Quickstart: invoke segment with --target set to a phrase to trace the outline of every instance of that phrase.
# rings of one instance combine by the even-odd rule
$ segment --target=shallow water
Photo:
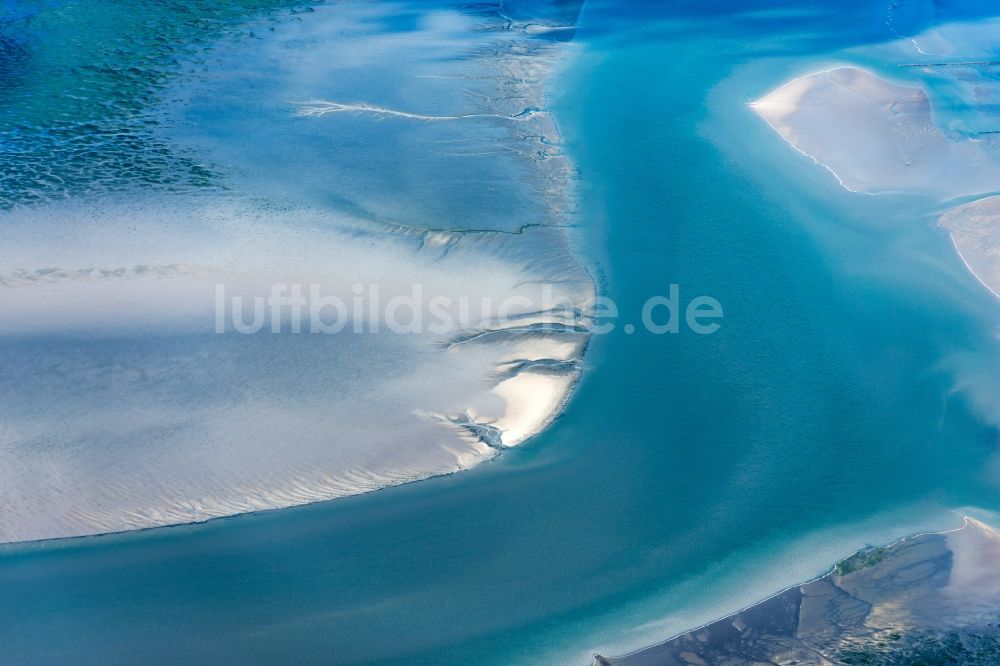
[[[959,525],[963,506],[1000,510],[996,451],[997,302],[969,276],[923,202],[898,196],[867,197],[846,192],[823,170],[787,146],[744,104],[827,59],[826,53],[890,38],[881,3],[841,3],[834,12],[819,2],[783,2],[725,13],[696,1],[659,7],[590,2],[575,41],[584,50],[559,79],[557,116],[583,180],[583,222],[607,293],[618,301],[622,322],[635,321],[645,299],[678,283],[684,299],[708,293],[726,308],[722,328],[715,335],[595,335],[581,387],[560,420],[532,442],[468,472],[333,502],[176,528],[4,548],[0,561],[0,643],[10,659],[232,660],[242,658],[347,663],[585,663],[591,651],[621,653],[727,613],[814,574],[866,542],[882,542],[923,529]]]

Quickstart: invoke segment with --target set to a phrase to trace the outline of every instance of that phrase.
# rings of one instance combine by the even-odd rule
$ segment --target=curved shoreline
[[[675,663],[662,661],[676,649],[673,644],[685,643],[684,654],[695,654],[699,659],[708,658],[708,663],[713,663],[710,644],[714,641],[704,638],[705,633],[737,625],[741,628],[738,634],[744,634],[752,647],[758,645],[766,651],[770,642],[775,642],[775,637],[765,638],[757,633],[771,630],[754,626],[753,621],[741,618],[773,604],[783,597],[813,584],[830,582],[871,566],[879,566],[883,559],[892,557],[894,553],[909,545],[931,538],[960,533],[971,528],[997,535],[995,530],[966,514],[960,527],[945,530],[919,533],[899,539],[884,546],[865,548],[837,562],[825,573],[801,583],[791,585],[768,596],[755,603],[654,644],[618,656],[608,657],[598,654],[594,656],[594,666],[646,666],[653,663]],[[686,643],[705,645],[705,654],[697,654],[697,649]],[[829,656],[816,652],[822,661],[816,663],[828,663]],[[854,562],[861,562],[860,569],[854,569]],[[871,553],[878,553],[878,559],[872,558]],[[750,626],[744,626],[741,622],[751,622]],[[748,650],[747,644],[739,650]],[[931,578],[926,573],[923,580]],[[789,637],[799,635],[794,631]],[[1000,572],[994,575],[1000,579]],[[909,584],[919,586],[919,582]]]
[[[29,476],[65,478],[59,489],[8,483],[11,509],[0,521],[4,543],[25,543],[180,525],[337,499],[465,470],[535,436],[555,422],[578,386],[590,337],[587,307],[597,293],[594,278],[573,252],[567,220],[577,214],[576,170],[560,148],[558,129],[544,105],[555,63],[564,57],[565,45],[537,26],[551,19],[501,19],[483,9],[443,4],[434,21],[448,14],[457,25],[427,20],[436,47],[462,56],[399,64],[468,77],[469,81],[433,82],[411,94],[415,108],[452,104],[457,113],[404,113],[372,126],[388,107],[363,102],[341,110],[340,118],[298,117],[278,101],[305,76],[323,88],[340,84],[311,71],[313,56],[302,44],[349,50],[367,39],[368,22],[396,9],[357,3],[313,6],[298,22],[285,21],[262,45],[225,42],[213,66],[223,72],[182,71],[164,109],[154,109],[172,146],[229,170],[226,198],[102,198],[19,210],[13,228],[42,229],[56,240],[39,248],[34,231],[12,238],[9,256],[46,278],[5,284],[13,304],[0,351],[17,360],[11,376],[38,376],[49,355],[91,386],[89,414],[68,418]],[[375,271],[371,281],[402,292],[400,274],[447,297],[542,298],[518,323],[527,328],[557,321],[581,328],[575,336],[555,332],[521,335],[483,318],[479,328],[453,331],[452,336],[477,331],[481,339],[455,350],[430,334],[396,341],[387,333],[355,340],[194,338],[210,321],[211,289],[221,284],[237,297],[256,302],[255,283],[323,282],[347,303],[361,271]],[[292,49],[286,71],[265,80],[261,94],[281,123],[274,144],[248,139],[254,123],[274,127],[253,105],[233,105],[229,98],[240,91],[240,69],[271,52]],[[103,266],[196,266],[156,280],[138,268],[97,282],[71,261]],[[207,405],[170,404],[141,424],[127,418],[133,400],[149,413],[162,393],[211,395]],[[430,180],[410,186],[418,200],[400,209],[379,182],[396,179],[399,168]],[[306,174],[281,160],[325,142],[342,149],[332,164],[317,150]],[[13,449],[29,447],[50,419],[12,426]],[[475,185],[467,202],[464,187],[446,180],[453,163],[475,184],[499,173],[505,179],[490,187]],[[318,37],[343,18],[358,21],[358,35],[332,42]],[[182,256],[164,259],[158,247],[119,245],[137,231]],[[353,203],[338,193],[353,193],[336,175],[362,164]],[[576,314],[555,311],[541,287],[555,284],[553,299],[570,299]],[[387,27],[382,35],[405,57],[416,46]],[[109,325],[105,311],[80,309],[80,302],[127,309]],[[226,371],[217,382],[195,358],[205,354]],[[382,143],[400,152],[386,163],[387,173],[363,165],[381,163]],[[163,345],[143,333],[173,328],[181,335]],[[86,227],[89,235],[76,257],[63,247]],[[297,184],[313,178],[319,190],[286,193],[280,186]],[[450,146],[430,155],[443,177],[426,168],[428,144]],[[311,387],[298,377],[333,361]],[[38,335],[40,350],[22,350],[25,333]],[[64,330],[80,331],[80,340],[68,346],[59,336]],[[138,368],[142,382],[130,391],[128,368]],[[460,129],[424,119],[467,119]],[[272,396],[268,384],[278,382],[294,390]],[[21,392],[9,391],[12,400],[29,402],[34,392]],[[385,93],[365,80],[360,95]],[[123,355],[115,340],[137,340]],[[495,93],[472,101],[467,89]],[[256,151],[263,148],[275,157],[262,164]],[[104,363],[115,369],[109,377],[95,374]],[[443,205],[456,219],[432,216]],[[328,208],[317,205],[316,195],[337,202]],[[426,192],[443,187],[444,203]],[[375,145],[357,145],[358,131]],[[511,209],[483,209],[481,200]],[[165,375],[165,387],[144,380]],[[141,402],[142,390],[155,392],[149,402]],[[109,410],[120,418],[99,424]],[[243,359],[264,367],[256,374]],[[561,34],[575,26],[553,24]],[[236,129],[242,140],[225,138]]]
[[[349,498],[362,496],[453,476],[501,459],[505,450],[530,445],[531,440],[541,435],[558,420],[583,381],[583,372],[579,371],[564,394],[556,409],[552,410],[548,420],[535,432],[516,445],[495,447],[495,455],[484,459],[470,467],[441,473],[432,474],[422,477],[348,494],[281,506],[260,508],[197,520],[159,524],[120,530],[35,539],[7,541],[0,542],[0,552],[28,550],[36,546],[40,547],[55,546],[111,537],[120,537],[145,532],[169,530],[250,517],[257,515],[316,506]],[[580,359],[582,365],[593,338],[589,336]]]

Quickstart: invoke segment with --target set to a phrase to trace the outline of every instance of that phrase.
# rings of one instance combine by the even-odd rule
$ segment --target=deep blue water
[[[814,573],[866,542],[959,521],[953,509],[970,506],[1000,511],[1000,490],[992,467],[998,434],[976,390],[1000,369],[993,333],[1000,310],[966,273],[919,200],[860,197],[841,190],[829,174],[790,150],[743,104],[782,83],[797,67],[844,47],[888,39],[881,2],[692,3],[588,3],[575,40],[584,50],[557,82],[558,116],[582,175],[585,232],[607,293],[617,300],[624,321],[635,321],[645,299],[679,284],[683,298],[711,294],[726,308],[722,329],[711,336],[615,333],[595,339],[582,387],[557,423],[534,441],[470,472],[318,505],[139,533],[5,548],[0,554],[0,648],[10,661],[267,661],[325,663],[545,663],[640,645],[723,613]]]

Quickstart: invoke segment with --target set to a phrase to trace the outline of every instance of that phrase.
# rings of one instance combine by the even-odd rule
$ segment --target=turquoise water
[[[863,2],[824,11],[819,3],[775,3],[771,12],[708,11],[695,2],[655,8],[588,3],[576,41],[583,49],[557,82],[558,114],[574,160],[582,172],[585,230],[608,294],[618,300],[623,322],[635,320],[644,300],[678,283],[684,298],[711,294],[726,308],[722,329],[711,336],[616,333],[595,338],[583,384],[561,419],[534,442],[468,472],[324,504],[146,532],[3,548],[0,558],[0,645],[10,661],[279,661],[341,663],[584,663],[590,650],[622,652],[724,613],[816,572],[866,542],[958,522],[958,507],[1000,508],[994,463],[997,435],[987,391],[1000,368],[993,332],[1000,310],[966,272],[921,202],[901,197],[861,197],[842,191],[829,174],[790,150],[743,106],[822,54],[885,37],[884,6]]]

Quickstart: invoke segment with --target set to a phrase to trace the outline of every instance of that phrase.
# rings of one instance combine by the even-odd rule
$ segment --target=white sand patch
[[[497,420],[496,425],[503,434],[503,443],[507,446],[514,446],[520,444],[544,428],[559,410],[569,391],[574,380],[574,375],[551,375],[526,372],[503,382],[494,389],[494,393],[504,399],[507,408],[503,416]]]
[[[967,518],[965,528],[947,533],[948,545],[953,554],[953,562],[946,593],[956,596],[965,600],[972,599],[993,600],[1000,596],[1000,571],[997,566],[1000,561],[1000,532],[993,528],[973,518]]]
[[[951,209],[939,218],[940,225],[948,230],[956,248],[968,268],[987,289],[1000,299],[1000,197],[990,197]]]
[[[1000,165],[979,141],[951,140],[933,123],[929,99],[920,87],[895,85],[857,67],[843,67],[800,77],[750,105],[791,145],[831,171],[846,189],[867,193],[906,191],[949,197],[990,192],[1000,183]]]
[[[968,516],[963,528],[946,534],[947,544],[952,553],[952,565],[947,584],[942,590],[937,608],[939,614],[946,623],[958,626],[964,623],[995,622],[997,608],[1000,602],[1000,533],[996,529]]]

